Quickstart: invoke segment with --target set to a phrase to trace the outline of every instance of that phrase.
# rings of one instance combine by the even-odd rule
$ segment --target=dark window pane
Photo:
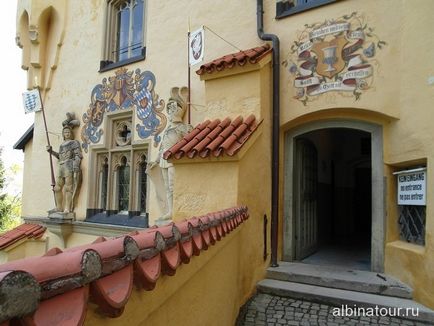
[[[118,200],[119,207],[119,211],[128,211],[129,197],[130,172],[129,166],[123,165],[119,168],[119,185],[118,194],[119,202]]]
[[[142,213],[146,212],[146,198],[147,192],[146,194],[147,188],[147,182],[146,165],[146,161],[144,161],[140,166],[140,210]]]
[[[102,180],[101,199],[101,205],[103,210],[106,210],[107,196],[108,169],[108,164],[104,164],[103,166],[102,175]]]

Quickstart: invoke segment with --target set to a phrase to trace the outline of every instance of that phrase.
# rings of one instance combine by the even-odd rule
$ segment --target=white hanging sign
[[[40,111],[42,108],[42,103],[40,95],[39,89],[33,89],[33,90],[25,92],[22,94],[23,98],[23,102],[24,110],[26,114],[28,113]]]
[[[195,31],[190,33],[189,44],[189,62],[191,66],[196,64],[202,61],[204,56],[204,34],[205,36],[203,25],[202,27]]]
[[[397,183],[398,205],[407,205],[426,206],[426,168],[417,169],[404,171],[401,171],[394,173],[397,177]]]

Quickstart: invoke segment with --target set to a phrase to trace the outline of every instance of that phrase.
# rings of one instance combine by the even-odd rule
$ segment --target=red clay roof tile
[[[195,138],[197,134],[199,134],[210,122],[210,120],[207,120],[202,123],[198,125],[180,141],[171,148],[170,147],[169,151],[173,151],[174,153],[180,151],[180,149]]]
[[[164,159],[170,159],[172,158],[179,159],[185,156],[192,158],[199,156],[203,158],[209,157],[212,153],[216,158],[224,154],[231,156],[235,155],[249,138],[251,134],[255,131],[261,122],[257,122],[256,118],[253,114],[244,119],[240,116],[232,120],[226,117],[222,122],[218,119],[210,122],[192,137],[192,132],[203,126],[203,123],[198,125],[193,131],[188,134],[180,141],[162,154]]]
[[[146,290],[152,290],[161,274],[174,275],[180,263],[188,263],[193,255],[198,255],[210,245],[220,240],[222,236],[248,218],[247,207],[241,206],[159,227],[155,227],[113,239],[99,238],[92,244],[73,248],[64,251],[54,248],[41,257],[34,257],[0,265],[0,294],[3,295],[4,289],[15,291],[21,296],[28,298],[25,305],[14,306],[11,302],[16,302],[16,293],[2,296],[5,307],[16,307],[8,310],[0,309],[0,324],[15,318],[20,319],[28,324],[57,324],[61,323],[79,325],[83,324],[89,298],[89,283],[91,293],[90,300],[97,304],[100,312],[108,316],[115,317],[121,315],[130,296],[134,280]]]
[[[181,255],[179,245],[178,241],[173,247],[162,252],[162,270],[164,274],[172,276],[175,274],[177,268],[181,263]]]
[[[83,325],[86,314],[89,294],[89,287],[85,286],[40,302],[38,309],[32,317],[26,317],[24,325]]]
[[[217,136],[230,124],[231,121],[228,117],[221,122],[209,133],[206,136],[201,142],[192,149],[188,155],[188,157],[192,158],[198,154],[199,152],[204,151],[207,145],[214,141]],[[220,120],[215,120],[218,121]]]
[[[188,152],[194,148],[197,147],[195,146],[221,122],[218,119],[213,121],[206,125],[206,127],[204,128],[188,142],[185,143],[185,144],[175,155],[176,158],[179,159],[184,155],[184,153]],[[173,152],[175,152],[175,149],[173,149]]]
[[[39,283],[45,283],[51,281],[73,276],[78,276],[84,272],[83,267],[85,264],[84,259],[88,257],[84,253],[90,251],[90,249],[70,252],[61,252],[55,255],[51,255],[53,251],[48,252],[49,255],[38,257],[33,257],[10,262],[0,265],[0,272],[3,272],[13,270],[21,270],[32,274]],[[50,265],[50,269],[46,267]]]
[[[41,288],[38,283],[31,274],[23,271],[9,271],[5,272],[0,272],[0,319],[0,325],[9,325],[9,323],[3,323],[3,321],[11,319],[17,316],[21,316],[30,314],[37,309],[41,294]],[[4,309],[1,305],[9,303],[8,309]]]
[[[138,277],[138,281],[142,286],[146,290],[150,290],[154,289],[157,281],[161,274],[161,257],[159,253],[158,255],[147,259],[139,257],[134,263],[135,271]]]
[[[163,235],[158,231],[155,229],[149,229],[145,231],[134,231],[136,232],[130,234],[130,236],[134,239],[137,244],[139,248],[139,250],[156,249],[159,251],[163,250],[165,246]]]
[[[258,62],[265,56],[272,51],[270,45],[266,44],[265,45],[234,53],[223,56],[212,61],[208,63],[203,64],[196,72],[198,75],[202,75],[206,73],[210,74],[216,71],[221,71],[227,68],[232,68],[236,66],[244,66],[248,62],[254,64]]]
[[[121,315],[128,300],[131,294],[133,283],[133,265],[131,264],[110,275],[108,275],[93,282],[92,283],[90,288],[92,297],[96,302],[104,314],[113,318]]]
[[[15,228],[0,235],[0,250],[4,249],[8,247],[22,239],[36,239],[42,237],[43,233],[45,232],[46,228],[38,224],[24,223]]]

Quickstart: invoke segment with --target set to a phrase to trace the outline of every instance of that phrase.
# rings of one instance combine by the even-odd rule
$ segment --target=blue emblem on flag
[[[42,109],[42,106],[39,91],[38,89],[34,89],[34,90],[26,92],[23,93],[23,99],[24,109],[26,114],[29,113],[38,111]]]

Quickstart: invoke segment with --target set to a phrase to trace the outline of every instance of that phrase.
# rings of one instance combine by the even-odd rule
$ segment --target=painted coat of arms
[[[167,119],[163,112],[165,103],[154,91],[156,80],[154,74],[149,71],[141,72],[140,68],[133,71],[129,71],[125,68],[120,68],[115,72],[115,76],[103,79],[101,84],[96,85],[91,92],[91,102],[87,111],[83,116],[84,126],[81,131],[82,147],[86,153],[91,142],[95,144],[99,142],[103,133],[102,124],[105,113],[131,108],[135,110],[139,123],[135,126],[139,137],[144,139],[152,136],[156,147],[161,140],[160,135],[167,123]]]
[[[363,92],[372,86],[374,69],[373,62],[376,50],[384,47],[386,43],[378,38],[373,28],[368,26],[363,15],[354,12],[350,15],[345,15],[336,19],[310,25],[306,24],[304,30],[298,34],[298,38],[291,46],[288,58],[281,64],[286,67],[293,77],[293,85],[296,91],[295,98],[301,101],[304,105],[313,100],[315,96],[330,92],[350,92],[357,101]]]

